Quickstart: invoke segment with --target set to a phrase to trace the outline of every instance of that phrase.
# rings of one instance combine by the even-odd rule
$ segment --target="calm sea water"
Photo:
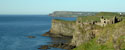
[[[0,15],[0,50],[38,50],[40,49],[36,49],[40,47],[40,45],[44,45],[51,44],[50,42],[51,42],[54,40],[53,39],[49,37],[41,36],[41,34],[43,34],[48,31],[49,31],[49,30],[51,27],[51,22],[53,18],[49,16],[45,15]],[[71,20],[75,20],[75,18],[59,18],[57,19]],[[54,48],[52,48],[50,49],[47,50],[63,50],[65,49]],[[29,38],[26,36],[34,36],[37,38]],[[60,40],[56,40],[58,41],[60,41]],[[55,39],[54,42],[55,41],[56,41]]]

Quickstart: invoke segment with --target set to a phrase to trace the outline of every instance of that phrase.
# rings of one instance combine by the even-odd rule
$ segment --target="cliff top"
[[[58,19],[54,19],[51,21],[56,22],[61,22],[70,23],[68,22],[72,23],[75,23],[75,21],[69,21]]]
[[[80,46],[72,50],[111,50],[118,49],[113,47],[116,45],[118,46],[116,47],[120,47],[120,50],[124,50],[125,48],[125,41],[124,43],[125,35],[125,31],[124,30],[125,26],[123,25],[125,25],[125,21],[121,21],[121,22],[115,24],[109,25],[103,28],[102,27],[102,31],[101,29],[99,33],[101,33],[93,39],[88,42],[85,43],[80,45]],[[102,40],[100,44],[98,41],[101,41],[99,39],[101,39]],[[104,41],[106,42],[103,42],[102,41]]]
[[[115,16],[119,18],[124,19],[125,19],[125,17],[124,16],[120,17],[119,16],[121,15],[119,13],[109,12],[101,12],[99,13],[98,13],[94,16],[80,16],[76,19],[83,22],[85,22],[98,21],[100,21],[100,19],[102,16],[106,19],[110,19],[114,17]]]
[[[97,13],[96,16],[120,16],[120,13],[114,12],[99,12],[101,13]]]

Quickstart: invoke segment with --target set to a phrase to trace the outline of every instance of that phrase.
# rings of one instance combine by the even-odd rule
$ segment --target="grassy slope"
[[[53,19],[53,21],[58,22],[62,22],[66,23],[70,22],[71,23],[75,23],[75,21],[69,21],[58,19]]]
[[[102,30],[101,30],[99,35],[98,35],[92,40],[86,43],[82,44],[80,44],[82,45],[72,50],[114,50],[114,45],[116,45],[122,49],[120,50],[125,50],[125,30],[124,32],[125,28],[125,20],[124,20],[125,18],[125,17],[120,17],[118,18],[122,18],[124,21],[118,23],[110,25],[105,26],[107,27],[102,28]],[[113,18],[110,16],[119,16],[119,14],[106,12],[102,12],[96,15],[96,16],[86,17],[79,17],[78,20],[86,22],[87,21],[88,22],[94,20],[99,21],[100,18],[98,17],[97,16],[104,16],[106,18]],[[102,38],[104,41],[106,39],[105,43],[102,44],[98,43],[97,42],[99,38]],[[113,40],[115,37],[117,37],[117,39]],[[114,36],[115,34],[116,36]],[[81,18],[83,19],[80,19]]]
[[[103,28],[103,30],[100,32],[100,35],[96,36],[96,38],[88,42],[83,44],[82,45],[72,50],[114,50],[114,46],[115,44],[118,45],[121,48],[121,50],[125,50],[125,41],[124,40],[125,40],[125,31],[124,31],[124,28],[125,28],[125,21],[123,21],[116,24],[113,24],[113,25],[109,25]],[[103,37],[102,39],[105,39],[108,38],[104,44],[97,43],[97,41],[99,38]],[[116,43],[113,43],[113,39],[114,38],[113,35],[116,35],[116,38],[118,36],[118,38],[116,39]],[[117,34],[119,34],[117,35]],[[120,44],[122,44],[120,45]],[[119,36],[118,35],[119,35]],[[122,41],[122,42],[121,42]]]
[[[99,13],[98,13],[94,16],[84,16],[78,17],[78,21],[79,20],[83,22],[87,22],[96,21],[100,21],[100,17],[102,16],[106,19],[109,19],[114,17],[115,16],[119,16],[121,15],[117,13],[105,12],[101,12]]]
[[[98,16],[119,16],[120,14],[119,13],[109,12],[101,12],[95,15]]]

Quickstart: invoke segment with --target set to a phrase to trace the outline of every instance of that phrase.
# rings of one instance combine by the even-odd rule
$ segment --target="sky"
[[[79,11],[88,12],[86,11],[93,12],[98,12],[102,11],[113,12],[125,12],[125,0],[0,0],[0,14],[47,14],[51,13],[55,11]]]

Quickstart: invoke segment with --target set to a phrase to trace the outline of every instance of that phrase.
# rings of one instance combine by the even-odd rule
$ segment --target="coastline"
[[[45,36],[57,38],[71,38],[72,40],[72,36],[67,36],[60,34],[56,34],[52,33],[49,31],[41,35],[44,36]]]
[[[37,49],[48,49],[52,47],[54,48],[58,48],[70,50],[76,48],[76,46],[70,44],[71,40],[72,40],[72,36],[67,36],[59,34],[54,34],[49,31],[50,32],[45,32],[47,33],[40,35],[43,36],[47,36],[53,38],[66,39],[70,40],[67,42],[63,42],[55,43],[55,42],[52,44],[48,45],[44,45],[40,46],[41,47]]]

